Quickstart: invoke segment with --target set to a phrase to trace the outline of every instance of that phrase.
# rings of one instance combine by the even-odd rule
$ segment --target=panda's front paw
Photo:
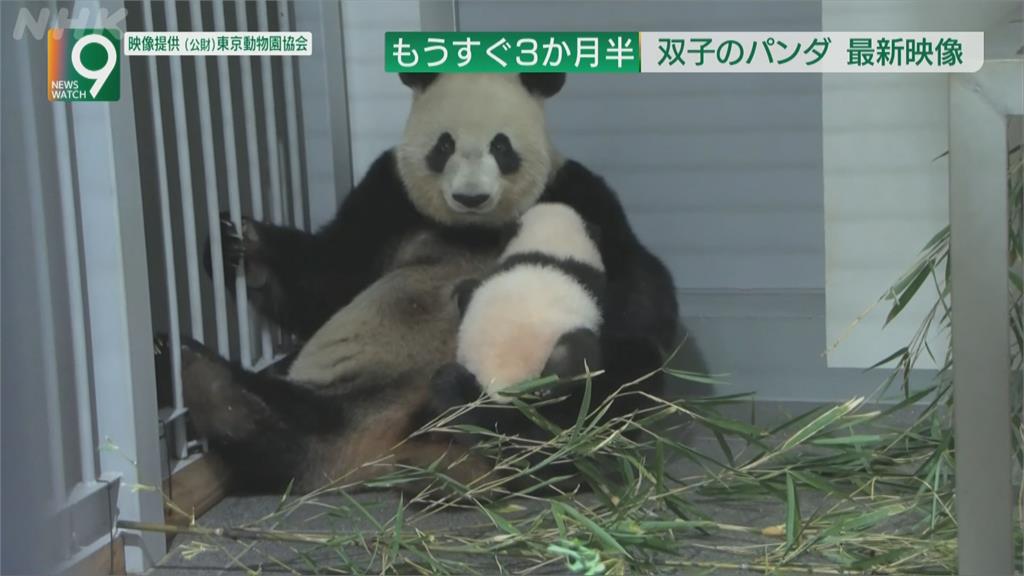
[[[220,231],[221,253],[225,278],[230,283],[241,266],[245,272],[247,285],[252,288],[259,288],[265,281],[265,267],[262,263],[260,252],[260,236],[258,224],[244,216],[241,220],[241,228],[235,225],[227,212],[222,212],[220,219]],[[212,239],[208,238],[205,246],[204,263],[208,274],[212,277],[213,261]]]

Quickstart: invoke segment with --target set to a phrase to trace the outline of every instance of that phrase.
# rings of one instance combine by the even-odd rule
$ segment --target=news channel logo
[[[120,31],[115,29],[76,29],[50,28],[48,32],[48,78],[47,85],[48,99],[52,102],[60,101],[71,102],[110,102],[120,100],[120,70],[119,41]]]

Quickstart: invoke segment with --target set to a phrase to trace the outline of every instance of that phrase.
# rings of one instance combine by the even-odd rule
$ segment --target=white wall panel
[[[384,33],[389,31],[420,30],[420,16],[419,3],[411,0],[383,0],[379,1],[347,1],[342,3],[342,18],[352,149],[352,174],[357,183],[373,161],[382,151],[399,143],[411,102],[411,92],[398,80],[397,75],[386,73],[384,69],[385,53]]]
[[[923,245],[948,222],[948,158],[942,156],[948,149],[948,79],[946,75],[827,75],[823,77],[823,125],[826,250],[827,338],[829,344],[841,339],[841,344],[829,354],[829,366],[866,368],[908,343],[930,305],[924,294],[909,305],[899,317],[883,330],[888,305],[876,307],[850,332],[850,325],[915,261]],[[984,0],[956,1],[907,1],[883,3],[832,0],[823,3],[823,30],[958,31],[985,30],[1020,3]],[[931,343],[936,358],[943,358],[946,338],[936,334]],[[929,358],[922,358],[922,367],[935,367]],[[923,287],[930,295],[936,292],[929,286]]]

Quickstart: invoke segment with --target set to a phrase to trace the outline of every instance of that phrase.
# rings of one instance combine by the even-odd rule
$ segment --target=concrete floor
[[[187,535],[175,537],[170,553],[151,572],[152,576],[202,576],[244,574],[247,568],[268,573],[311,572],[302,559],[305,553],[315,557],[318,563],[330,565],[333,552],[321,550],[312,553],[295,546],[272,542],[261,542],[255,545],[219,539],[225,550],[206,551],[190,559],[182,555],[201,541]],[[779,540],[741,533],[716,533],[708,536],[696,535],[687,538],[682,557],[690,561],[739,564],[752,559],[749,553],[741,555],[728,550],[732,547],[766,544],[777,545]],[[785,504],[777,498],[760,501],[743,500],[734,504],[718,502],[701,506],[702,510],[721,523],[762,528],[785,523]],[[240,527],[255,521],[274,511],[279,505],[280,497],[228,497],[201,518],[199,524],[209,527]],[[336,518],[326,514],[324,506],[308,505],[296,511],[278,525],[277,529],[348,532],[371,529],[372,523],[361,517]],[[487,523],[488,519],[478,512],[451,511],[435,514],[413,525],[425,531]],[[380,522],[391,519],[398,505],[398,495],[388,492],[374,492],[354,495]],[[764,406],[758,403],[758,425],[767,427],[808,409],[804,403]],[[718,442],[705,431],[694,429],[685,435],[687,444],[707,455],[718,458],[722,453]],[[728,575],[760,574],[760,571],[736,570],[703,571],[696,568],[677,569],[673,573]],[[686,459],[672,469],[674,475],[691,476],[703,473],[695,463]],[[809,492],[800,496],[803,511],[813,510],[825,501],[819,494]],[[545,567],[546,571],[534,570],[532,574],[570,574],[564,562],[556,561]],[[730,416],[739,419],[749,419],[749,406],[738,406]],[[889,424],[909,423],[913,413],[907,413]],[[730,445],[739,460],[744,446],[738,442]],[[327,504],[340,504],[346,501],[340,496],[322,500]],[[484,574],[495,573],[495,565],[491,563],[478,570]],[[515,568],[505,560],[501,560],[506,569]],[[802,561],[821,561],[817,558],[801,558]],[[276,564],[275,558],[285,565]]]
[[[172,551],[149,573],[153,576],[207,576],[245,573],[245,569],[260,570],[264,573],[289,573],[290,569],[275,563],[275,558],[301,574],[310,570],[301,558],[308,553],[320,563],[330,565],[332,552],[322,550],[311,553],[297,546],[271,542],[261,542],[254,545],[219,539],[225,550],[208,551],[188,560],[183,554],[201,540],[184,534],[174,539]],[[253,522],[273,512],[279,504],[280,497],[228,497],[201,518],[200,524],[209,527],[239,527]],[[761,527],[783,523],[785,512],[784,504],[776,499],[753,503],[746,501],[736,504],[716,504],[705,509],[717,520],[724,523]],[[299,509],[279,524],[278,529],[347,532],[372,529],[368,519],[347,517],[342,520],[326,515],[323,507],[310,505]],[[705,562],[742,562],[744,558],[716,548],[749,545],[761,542],[779,542],[750,535],[738,534],[727,536],[695,536],[688,540],[686,559]],[[435,514],[413,525],[425,531],[484,523],[489,520],[478,512],[448,511]],[[357,494],[356,499],[380,521],[390,520],[399,503],[398,496],[387,491]],[[721,454],[716,440],[706,437],[697,437],[689,441],[692,446],[709,454]],[[564,562],[552,562],[545,570],[530,572],[536,574],[570,574]],[[673,472],[680,474],[700,473],[692,463],[684,463]],[[345,501],[341,496],[322,499],[324,503],[342,505]],[[485,574],[495,572],[495,565],[491,563],[481,567],[480,572]],[[718,570],[712,574],[749,574],[755,572]],[[503,559],[502,563],[507,569],[515,567]],[[700,572],[687,569],[684,573]]]

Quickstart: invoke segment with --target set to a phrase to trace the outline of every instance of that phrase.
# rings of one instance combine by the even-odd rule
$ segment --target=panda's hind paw
[[[443,411],[455,406],[467,404],[476,400],[480,396],[481,388],[475,376],[459,363],[451,362],[440,367],[435,373],[431,381],[431,390],[430,395],[435,406]]]

